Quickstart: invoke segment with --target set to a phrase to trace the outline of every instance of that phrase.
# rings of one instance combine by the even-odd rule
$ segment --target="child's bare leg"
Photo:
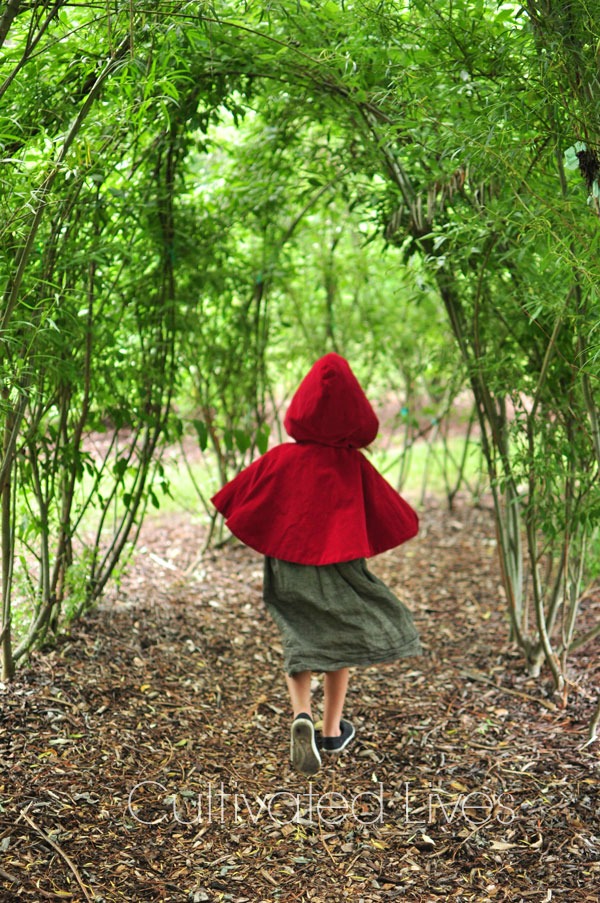
[[[336,671],[326,672],[324,676],[324,696],[323,737],[335,737],[340,735],[340,726],[349,678],[349,668],[343,668]]]
[[[287,683],[293,710],[294,718],[301,713],[305,713],[311,716],[311,670],[306,670],[292,675],[286,674],[286,679]]]
[[[290,755],[293,768],[303,774],[309,776],[316,774],[321,766],[321,759],[311,713],[311,671],[307,670],[292,675],[286,674],[286,678],[293,709],[294,717],[291,727]]]

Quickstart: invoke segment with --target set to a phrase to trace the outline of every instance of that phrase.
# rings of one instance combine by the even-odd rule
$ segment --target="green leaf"
[[[197,434],[199,446],[202,451],[205,451],[207,447],[209,434],[208,429],[204,421],[194,419],[192,422]]]
[[[263,425],[257,433],[256,438],[256,444],[260,454],[265,454],[268,448],[269,437],[270,433],[270,429],[267,425]]]
[[[114,464],[112,469],[113,473],[118,480],[122,479],[126,471],[128,466],[128,462],[126,457],[121,457]]]
[[[250,435],[246,432],[238,429],[234,431],[235,441],[237,447],[239,451],[243,454],[250,448],[252,440]]]

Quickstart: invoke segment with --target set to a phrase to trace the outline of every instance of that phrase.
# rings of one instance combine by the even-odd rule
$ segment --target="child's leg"
[[[293,710],[294,718],[301,713],[305,713],[311,716],[311,671],[307,670],[290,675],[285,674]]]
[[[349,678],[349,668],[343,668],[336,671],[326,672],[324,676],[324,696],[323,737],[336,737],[340,735],[340,726]]]
[[[291,737],[290,752],[292,764],[295,769],[304,775],[311,776],[317,773],[321,765],[321,758],[319,752],[316,735],[311,713],[311,671],[307,670],[292,675],[286,674],[286,678],[293,709],[294,717],[291,727]]]

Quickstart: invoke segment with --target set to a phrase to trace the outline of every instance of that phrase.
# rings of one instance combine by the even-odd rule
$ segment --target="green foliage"
[[[597,404],[599,303],[597,22],[584,1],[531,0],[523,7],[493,0],[320,2],[176,3],[48,6],[36,0],[25,8],[10,5],[0,20],[0,144],[4,164],[0,173],[0,317],[4,671],[12,670],[10,629],[12,586],[27,587],[31,620],[18,656],[59,625],[70,598],[96,598],[137,530],[147,504],[156,507],[168,486],[154,468],[163,443],[183,442],[188,427],[203,453],[215,452],[221,481],[268,447],[271,426],[281,435],[279,411],[308,364],[329,349],[348,356],[368,389],[391,403],[396,433],[389,447],[402,452],[401,483],[412,446],[422,432],[450,447],[443,423],[468,384],[494,493],[512,630],[534,669],[545,658],[556,678],[572,639],[576,601],[597,516],[600,439]],[[465,475],[467,440],[458,477],[445,477],[450,502]]]

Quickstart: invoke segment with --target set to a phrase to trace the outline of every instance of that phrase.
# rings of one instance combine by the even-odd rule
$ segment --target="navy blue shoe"
[[[321,751],[329,753],[338,753],[345,749],[355,737],[355,729],[351,722],[342,719],[340,723],[340,728],[341,732],[339,736],[335,737],[330,737],[322,736],[321,741]]]
[[[321,759],[318,748],[316,734],[313,722],[308,714],[301,713],[294,720],[291,727],[291,736],[290,753],[292,764],[295,770],[307,776],[314,775],[319,771],[321,764]]]

